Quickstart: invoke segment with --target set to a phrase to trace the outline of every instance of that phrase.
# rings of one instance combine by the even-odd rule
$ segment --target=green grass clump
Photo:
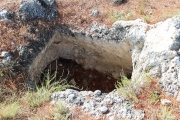
[[[67,120],[68,119],[70,115],[69,111],[64,105],[60,104],[56,104],[55,109],[56,107],[56,112],[54,114],[54,119],[57,120]]]
[[[155,104],[159,101],[161,96],[160,95],[153,92],[151,92],[150,98],[150,102],[151,104]]]
[[[169,110],[166,106],[164,107],[163,107],[161,111],[158,115],[158,119],[161,120],[174,120],[175,118],[175,117],[172,113],[173,111],[170,107]]]
[[[135,92],[133,88],[133,85],[130,79],[129,80],[126,76],[122,76],[121,79],[121,81],[118,81],[115,86],[119,94],[126,98],[128,98],[132,100],[136,103],[138,102],[137,94]]]
[[[44,103],[48,101],[49,101],[51,94],[56,91],[61,91],[66,89],[70,87],[72,87],[66,83],[65,80],[61,80],[57,81],[56,78],[56,74],[57,74],[56,72],[52,75],[51,76],[49,71],[48,71],[45,77],[45,83],[43,83],[42,82],[41,87],[36,86],[36,91],[28,91],[25,95],[25,102],[26,100],[28,104],[32,107],[38,107],[42,105]]]
[[[41,88],[42,89],[39,89],[35,92],[30,91],[26,92],[25,97],[25,102],[26,100],[28,104],[32,107],[39,107],[43,103],[49,100],[50,95],[51,95],[49,91],[45,89]]]
[[[20,105],[16,102],[8,104],[2,103],[0,105],[0,120],[5,120],[14,118],[17,114],[19,109],[20,109]]]
[[[126,12],[125,13],[122,9],[122,11],[118,12],[120,11],[115,11],[111,12],[109,16],[109,20],[113,23],[117,21],[118,20],[130,20],[134,19],[134,15],[135,13],[130,11]]]

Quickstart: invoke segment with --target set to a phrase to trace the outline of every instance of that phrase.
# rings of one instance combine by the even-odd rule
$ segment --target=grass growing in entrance
[[[49,71],[49,69],[45,77],[45,83],[43,83],[42,82],[41,87],[36,86],[36,90],[34,91],[30,91],[30,90],[25,94],[25,98],[24,98],[31,107],[37,107],[41,106],[44,102],[49,101],[51,94],[56,91],[61,91],[66,89],[70,87],[72,87],[72,86],[67,84],[65,80],[61,80],[57,81],[56,78],[56,76],[57,72],[55,72],[52,76]]]
[[[128,98],[132,100],[136,103],[138,102],[137,94],[135,92],[133,88],[133,85],[130,79],[129,79],[125,76],[124,75],[121,77],[121,81],[118,81],[115,86],[119,94],[126,98]]]

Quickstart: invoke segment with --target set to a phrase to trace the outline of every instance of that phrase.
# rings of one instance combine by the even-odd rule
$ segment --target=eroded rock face
[[[30,73],[39,74],[49,62],[60,57],[73,60],[87,68],[95,69],[102,72],[107,72],[112,74],[116,78],[120,77],[120,74],[123,70],[126,75],[131,74],[132,70],[132,57],[131,59],[132,52],[135,48],[137,51],[141,51],[144,41],[146,34],[146,30],[149,26],[141,20],[137,20],[135,21],[130,21],[128,22],[120,21],[114,24],[112,28],[108,29],[104,27],[92,26],[89,30],[89,32],[85,33],[69,29],[70,28],[59,28],[50,41],[46,47],[36,59],[30,68]],[[36,75],[31,75],[34,76]],[[36,78],[31,78],[34,79]]]
[[[180,17],[176,17],[168,19],[165,22],[161,22],[157,24],[153,25],[153,27],[151,30],[147,31],[146,36],[143,48],[140,52],[134,52],[132,56],[133,62],[133,79],[138,79],[142,81],[144,79],[140,76],[143,72],[148,74],[152,77],[156,79],[160,79],[160,82],[162,87],[164,91],[169,93],[169,95],[180,96],[176,93],[178,93],[180,89],[180,57],[179,53],[180,43],[179,37],[180,33],[179,24],[180,26]]]
[[[147,25],[144,21],[140,20],[130,21],[118,21],[113,24],[112,28],[109,29],[105,27],[94,26],[90,27],[89,31],[85,33],[76,31],[69,28],[62,28],[58,29],[46,47],[36,59],[30,68],[30,73],[33,73],[37,75],[43,70],[47,63],[59,57],[71,59],[82,65],[86,68],[92,68],[102,72],[108,72],[113,74],[115,78],[118,78],[122,69],[123,69],[126,74],[132,74],[132,80],[138,80],[143,82],[142,74],[148,74],[155,79],[159,79],[162,86],[163,90],[171,94],[171,95],[178,96],[178,92],[180,89],[180,79],[179,72],[180,66],[179,49],[180,45],[179,36],[179,25],[180,17],[175,17],[167,20],[154,25]],[[43,65],[42,61],[46,61]],[[32,74],[31,76],[36,76]]]
[[[62,28],[57,30],[50,42],[42,52],[34,61],[30,69],[30,73],[33,73],[37,75],[43,70],[47,63],[55,59],[60,57],[73,60],[82,65],[86,68],[92,68],[102,72],[107,72],[112,73],[115,78],[118,78],[122,69],[123,69],[126,74],[132,74],[132,80],[138,80],[142,82],[144,81],[143,75],[147,74],[156,79],[160,79],[160,82],[164,91],[170,94],[170,95],[179,96],[180,84],[179,69],[180,65],[179,52],[180,43],[179,38],[179,23],[180,17],[175,17],[154,25],[147,25],[144,21],[140,20],[130,21],[118,21],[113,24],[112,28],[109,29],[105,27],[94,26],[90,27],[89,31],[85,33],[73,30],[69,28]],[[42,63],[43,60],[46,63]]]

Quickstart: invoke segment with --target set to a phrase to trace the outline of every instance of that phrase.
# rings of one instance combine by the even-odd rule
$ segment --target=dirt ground
[[[79,28],[85,28],[90,25],[96,21],[99,24],[105,24],[109,26],[111,26],[114,21],[118,20],[133,20],[138,18],[145,19],[148,23],[152,24],[157,22],[162,21],[177,14],[180,14],[180,1],[178,0],[127,0],[122,4],[118,5],[114,5],[113,0],[56,0],[57,4],[59,7],[58,11],[59,11],[62,17],[62,23],[71,26]],[[11,1],[13,0],[1,0],[0,3],[0,8],[4,8],[9,10],[12,11],[17,11],[21,0]],[[91,15],[92,10],[98,10],[99,14],[96,16]],[[25,1],[29,1],[31,0],[27,0]]]

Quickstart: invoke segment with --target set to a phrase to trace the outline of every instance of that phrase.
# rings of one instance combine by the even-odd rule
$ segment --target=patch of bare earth
[[[110,26],[111,24],[117,20],[133,20],[139,18],[144,19],[149,23],[155,23],[166,19],[174,15],[179,13],[180,5],[180,1],[174,0],[128,0],[122,4],[120,5],[115,5],[113,4],[113,0],[65,0],[58,0],[57,2],[59,6],[59,11],[61,14],[63,19],[63,23],[67,24],[71,26],[79,28],[79,27],[84,28],[85,28],[90,25],[95,21],[99,24],[105,24]],[[91,14],[92,10],[99,10],[99,15],[97,16],[92,16]]]
[[[180,117],[180,103],[175,100],[175,98],[167,96],[162,90],[158,83],[158,80],[151,79],[150,85],[142,87],[143,91],[142,93],[138,95],[138,103],[135,104],[135,108],[138,109],[144,110],[145,112],[145,116],[144,120],[159,120],[161,115],[163,114],[163,109],[170,113],[171,110],[173,112],[169,115],[171,115],[175,117],[174,120],[178,120]],[[162,105],[160,101],[162,99],[166,99],[171,101],[172,103],[172,104],[168,106]],[[157,93],[159,94],[159,98],[154,101],[152,101],[153,99],[152,94],[155,94],[153,93]],[[165,118],[163,119],[167,119],[169,118]]]

